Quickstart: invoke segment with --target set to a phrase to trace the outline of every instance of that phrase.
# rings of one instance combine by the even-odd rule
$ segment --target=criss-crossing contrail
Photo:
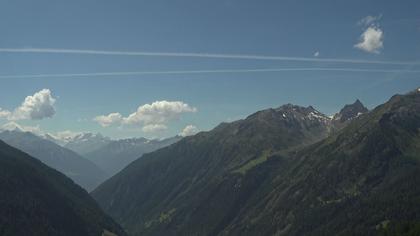
[[[57,78],[64,77],[90,77],[115,76],[146,75],[157,75],[196,74],[229,73],[249,73],[272,72],[293,72],[316,71],[327,71],[356,72],[381,73],[420,73],[420,70],[379,69],[371,69],[349,68],[334,68],[312,67],[305,68],[274,68],[252,69],[230,69],[208,70],[179,70],[157,71],[143,71],[121,72],[114,72],[92,73],[80,73],[58,74],[37,74],[15,75],[0,75],[0,79],[27,78],[46,78],[53,77]]]
[[[352,59],[330,58],[297,57],[280,56],[258,55],[232,54],[195,53],[161,52],[128,51],[118,51],[96,50],[72,49],[44,48],[0,48],[0,53],[39,53],[62,54],[82,54],[99,55],[122,56],[133,56],[156,57],[174,57],[197,58],[231,59],[250,60],[262,60],[285,61],[315,62],[336,63],[366,64],[402,65],[420,65],[420,61],[388,61],[374,60]]]

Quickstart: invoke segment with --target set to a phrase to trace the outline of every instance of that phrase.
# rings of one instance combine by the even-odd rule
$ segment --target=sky
[[[102,0],[44,1],[0,0],[0,126],[19,125],[37,133],[66,134],[81,132],[98,132],[113,138],[139,137],[162,138],[179,134],[188,135],[201,130],[209,130],[221,123],[244,118],[256,111],[289,103],[305,106],[311,105],[327,115],[332,115],[345,105],[359,99],[370,109],[388,100],[393,94],[410,92],[420,85],[420,1],[360,1],[330,1],[230,0],[112,1]]]

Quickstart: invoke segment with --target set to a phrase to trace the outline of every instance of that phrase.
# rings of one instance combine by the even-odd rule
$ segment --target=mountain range
[[[303,147],[314,143],[328,137],[335,129],[333,120],[312,107],[303,107],[287,104],[275,109],[269,109],[257,112],[242,120],[230,123],[223,123],[209,132],[202,132],[192,137],[185,138],[175,144],[152,153],[146,154],[100,186],[92,194],[107,212],[114,216],[132,235],[193,234],[216,234],[238,213],[240,204],[246,201],[235,191],[249,172],[253,173],[255,167],[267,162],[270,156],[277,154],[291,155]],[[242,191],[252,191],[250,186]],[[206,222],[204,225],[194,220]],[[259,182],[256,178],[255,185]]]
[[[145,153],[149,153],[158,149],[172,144],[178,141],[183,137],[180,136],[173,136],[175,137],[159,140],[155,139],[137,138],[124,139],[114,140],[109,141],[107,144],[100,147],[90,152],[84,154],[85,157],[94,163],[106,172],[108,176],[112,176],[121,170],[133,161],[140,157]]]
[[[132,138],[120,139],[112,139],[99,133],[88,133],[80,133],[73,135],[66,136],[61,138],[48,134],[40,136],[43,138],[51,141],[67,149],[69,149],[77,153],[92,162],[104,171],[107,177],[110,177],[121,170],[133,161],[140,157],[145,153],[151,152],[176,142],[180,140],[182,137],[178,136],[162,139]]]
[[[106,179],[115,174],[136,159],[141,157],[144,153],[151,152],[163,147],[179,141],[182,137],[178,136],[160,140],[156,139],[136,138],[114,140],[100,134],[86,133],[82,133],[62,138],[56,137],[50,134],[45,134],[41,135],[26,131],[17,127],[12,126],[5,130],[0,131],[0,139],[9,144],[39,159],[44,163],[53,168],[65,174],[87,190],[91,191]]]
[[[397,95],[370,111],[358,100],[346,106],[333,116],[327,116],[311,106],[305,107],[289,104],[256,112],[244,119],[219,125],[212,130],[183,138],[178,136],[163,140],[150,140],[143,138],[113,140],[98,134],[84,134],[67,139],[59,144],[55,137],[41,136],[17,130],[2,131],[0,137],[0,159],[0,229],[0,235],[26,235],[30,232],[36,235],[107,235],[187,235],[420,235],[420,201],[420,165],[420,89],[404,95]],[[65,175],[89,190],[93,188],[107,176],[114,175],[92,191],[90,196]],[[82,153],[87,159],[69,149],[70,147]]]
[[[56,144],[30,132],[26,132],[19,130],[7,130],[0,133],[0,139],[12,146],[19,149],[40,160],[47,165],[57,170],[66,175],[87,190],[90,191],[106,179],[106,173],[92,162],[81,156],[73,151]]]
[[[111,138],[103,136],[102,134],[98,133],[94,134],[94,133],[85,132],[87,133],[79,133],[74,135],[66,136],[63,138],[59,138],[50,136],[51,140],[62,146],[71,150],[83,156],[88,153],[101,148],[111,142]]]
[[[405,232],[414,235],[419,232],[420,208],[419,200],[420,168],[420,92],[416,90],[408,94],[393,96],[388,102],[369,111],[358,101],[343,108],[332,119],[311,107],[302,107],[288,104],[275,109],[268,109],[252,114],[245,119],[229,123],[223,123],[210,131],[187,137],[172,145],[144,155],[94,190],[92,195],[104,209],[132,235],[374,235],[378,234],[391,235]]]

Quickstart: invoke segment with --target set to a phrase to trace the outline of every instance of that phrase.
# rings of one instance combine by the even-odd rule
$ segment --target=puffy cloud
[[[111,113],[107,115],[103,115],[95,117],[93,120],[97,122],[103,127],[107,127],[115,123],[120,123],[123,119],[122,115],[119,113]]]
[[[370,26],[364,31],[360,37],[360,42],[353,46],[364,51],[371,53],[380,53],[380,49],[384,48],[383,47],[383,41],[384,39],[383,32],[379,27],[375,26]]]
[[[95,117],[94,120],[104,127],[109,126],[113,124],[132,125],[141,125],[144,132],[156,132],[161,131],[167,129],[167,123],[173,120],[179,119],[182,114],[187,113],[192,113],[197,111],[197,109],[181,101],[168,101],[164,100],[162,101],[156,101],[150,104],[146,104],[139,106],[136,112],[124,117],[119,113],[112,113],[108,115],[104,115]]]
[[[171,120],[179,118],[182,113],[195,112],[198,110],[196,108],[192,107],[187,104],[180,101],[168,101],[162,100],[164,101],[157,101],[150,104],[146,104],[138,107],[137,111],[129,115],[128,117],[124,118],[123,123],[128,124],[146,124],[144,125],[153,124],[162,124],[166,123]]]
[[[11,112],[7,110],[2,110],[4,109],[0,108],[0,118],[6,118],[10,117],[11,113]]]
[[[181,131],[180,136],[183,136],[184,137],[193,135],[199,132],[199,130],[196,126],[192,125],[188,125]]]
[[[29,132],[40,135],[42,132],[40,128],[39,125],[35,126],[26,126],[20,125],[17,123],[13,121],[11,121],[1,126],[1,130],[15,131],[16,130],[23,132]]]
[[[55,113],[54,102],[55,104],[56,99],[52,97],[50,89],[43,89],[40,91],[35,93],[34,95],[26,97],[22,104],[11,113],[8,117],[9,120],[24,120],[28,119],[35,120],[40,120],[46,118],[51,118]]]
[[[150,124],[148,125],[144,125],[146,126],[142,127],[142,131],[148,133],[154,133],[163,131],[167,129],[167,126],[162,124]]]
[[[69,130],[64,130],[66,131],[61,131],[54,133],[46,133],[46,135],[48,135],[54,138],[55,139],[62,141],[66,141],[71,140],[77,136],[81,135],[84,133],[82,132],[77,132]]]
[[[382,15],[374,16],[370,16],[370,15],[361,19],[358,23],[358,24],[364,26],[362,27],[367,27],[363,33],[361,35],[358,43],[354,45],[354,47],[367,52],[372,53],[380,53],[380,51],[383,47],[384,35],[382,30],[379,25],[378,21],[382,18]]]

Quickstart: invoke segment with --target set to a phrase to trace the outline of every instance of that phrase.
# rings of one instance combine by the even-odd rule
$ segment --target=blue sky
[[[420,85],[420,3],[416,1],[262,1],[237,0],[213,1],[196,0],[186,1],[29,1],[11,0],[0,2],[0,108],[12,113],[21,107],[25,97],[31,96],[44,89],[48,89],[54,99],[54,113],[40,120],[26,115],[18,119],[0,118],[0,125],[13,121],[25,126],[39,126],[44,132],[77,131],[99,132],[115,138],[140,136],[153,137],[165,137],[177,134],[187,125],[193,125],[202,130],[207,130],[222,122],[242,118],[258,110],[290,103],[307,106],[312,105],[322,112],[332,114],[357,98],[371,108],[385,101],[394,94],[407,92]],[[181,102],[195,109],[174,114],[156,111],[158,116],[170,116],[157,123],[166,127],[155,132],[144,132],[144,126],[156,123],[142,119],[135,124],[124,124],[123,120],[143,105],[163,100]],[[94,121],[95,117],[119,112],[121,120],[104,127]],[[292,67],[294,71],[249,71],[256,69],[279,70]],[[155,74],[118,74],[121,72],[159,72]],[[158,56],[144,55],[144,53],[163,53]],[[112,75],[91,75],[95,73],[116,73]],[[187,71],[196,73],[168,73],[174,71]],[[245,58],[241,55],[264,56]],[[184,53],[194,53],[188,57]]]

